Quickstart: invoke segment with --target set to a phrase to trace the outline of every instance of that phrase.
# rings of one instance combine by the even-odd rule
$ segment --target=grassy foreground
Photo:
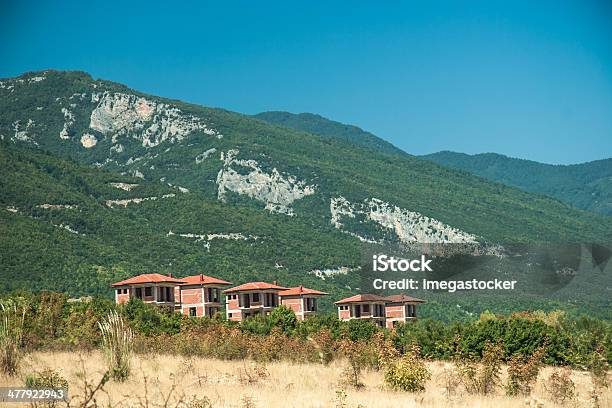
[[[341,386],[339,380],[346,363],[338,360],[328,366],[317,364],[297,364],[284,361],[259,365],[251,361],[227,361],[170,355],[135,355],[132,362],[133,373],[128,380],[122,383],[110,381],[99,390],[88,406],[113,407],[235,407],[245,408],[266,407],[355,407],[367,408],[426,407],[493,407],[497,408],[529,406],[555,407],[559,405],[548,399],[545,382],[554,369],[548,366],[541,370],[536,384],[530,397],[508,397],[500,390],[488,396],[468,395],[459,388],[449,394],[446,371],[452,364],[441,362],[428,362],[427,365],[432,374],[424,392],[415,394],[390,391],[384,385],[382,372],[366,371],[363,378],[366,386],[358,390]],[[102,354],[96,351],[91,353],[61,352],[35,352],[27,356],[21,369],[22,373],[39,372],[48,368],[58,371],[68,382],[72,407],[82,406],[85,381],[94,389],[102,377],[106,368]],[[591,407],[592,402],[589,398],[591,380],[587,372],[571,371],[571,377],[576,386],[576,398],[565,405],[572,407]],[[0,376],[0,386],[24,386],[20,376],[10,378]],[[612,388],[604,391],[599,402],[601,407],[612,406]],[[505,366],[502,371],[502,380],[507,375]],[[24,403],[5,406],[23,407]]]

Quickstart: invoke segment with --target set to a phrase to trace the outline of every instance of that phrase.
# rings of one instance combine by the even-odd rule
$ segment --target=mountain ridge
[[[106,293],[109,282],[143,271],[174,272],[179,276],[205,271],[235,281],[278,279],[289,285],[303,283],[341,296],[359,290],[360,270],[366,248],[383,248],[386,244],[453,243],[487,247],[491,244],[552,242],[609,242],[612,235],[611,219],[572,208],[554,199],[529,193],[426,161],[406,153],[385,152],[347,140],[294,130],[237,113],[147,95],[112,82],[94,79],[82,73],[46,71],[0,81],[0,166],[5,177],[1,179],[0,226],[3,235],[0,274],[7,279],[2,291],[20,288],[59,289],[75,294]],[[498,298],[478,301],[471,297],[453,301],[474,309],[503,307]],[[431,310],[447,313],[437,300],[437,294],[429,294]],[[537,304],[552,305],[547,299],[540,298]],[[25,278],[34,271],[35,281]],[[590,285],[589,290],[606,287]]]
[[[612,215],[612,183],[605,180],[612,175],[612,158],[567,165],[542,163],[528,159],[516,158],[496,153],[483,153],[471,155],[452,151],[442,151],[418,157],[452,169],[461,170],[492,181],[533,193],[543,194],[574,206],[581,209],[608,215]],[[402,155],[410,154],[397,148],[378,136],[354,126],[340,123],[316,114],[305,113],[297,114],[286,112],[263,112],[253,116],[271,123],[332,138],[339,138],[373,148]],[[594,180],[585,180],[583,173],[589,173],[589,168],[600,173]],[[597,184],[592,188],[583,188],[585,182]],[[562,192],[568,188],[567,184],[572,184],[573,192]],[[350,134],[344,131],[345,127],[351,129]],[[595,197],[602,197],[598,201]],[[485,164],[491,167],[484,168]]]
[[[612,158],[603,159],[587,162],[567,165],[557,164],[547,164],[525,159],[515,158],[495,153],[485,153],[472,155],[448,151],[442,151],[421,157],[439,164],[468,172],[487,179],[520,188],[526,191],[545,194],[585,210],[612,215]]]

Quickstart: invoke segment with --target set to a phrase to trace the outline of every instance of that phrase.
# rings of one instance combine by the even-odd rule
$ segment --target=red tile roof
[[[229,293],[242,291],[261,290],[267,290],[271,289],[278,290],[286,290],[287,288],[279,286],[278,285],[264,282],[250,282],[225,290],[224,293]]]
[[[185,277],[179,279],[183,282],[182,285],[199,285],[206,284],[227,285],[231,285],[231,282],[230,282],[206,275],[201,274],[199,275]]]
[[[387,298],[376,295],[370,294],[359,294],[341,300],[334,303],[336,304],[353,303],[364,302],[388,302]]]
[[[300,286],[291,288],[280,292],[278,295],[283,296],[316,295],[328,295],[328,293],[319,291],[317,290],[306,288],[301,285]]]
[[[405,294],[398,294],[396,295],[391,295],[386,297],[386,298],[389,302],[398,303],[410,302],[417,303],[425,303],[425,301],[420,299],[409,296]]]
[[[182,283],[182,281],[167,275],[154,273],[150,274],[143,274],[118,282],[111,284],[112,287],[120,286],[137,284],[156,283],[173,283],[178,284]]]

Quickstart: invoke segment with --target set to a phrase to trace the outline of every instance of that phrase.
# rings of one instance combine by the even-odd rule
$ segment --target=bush
[[[363,388],[365,385],[361,378],[363,369],[368,365],[368,354],[364,352],[363,343],[362,343],[348,339],[345,339],[340,342],[340,350],[343,356],[347,357],[348,364],[342,373],[341,383],[348,385],[354,388]]]
[[[313,345],[317,353],[319,362],[322,364],[327,365],[333,360],[336,344],[332,337],[330,332],[326,330],[322,330],[307,338]]]
[[[26,376],[25,386],[28,388],[51,389],[63,389],[67,396],[68,387],[68,383],[66,379],[61,376],[58,372],[50,369],[46,369],[41,372]],[[58,405],[59,401],[52,400],[39,403],[33,403],[32,408],[42,407],[49,408],[53,408]]]
[[[528,358],[518,355],[513,355],[510,360],[508,366],[508,379],[506,387],[506,394],[510,396],[520,395],[527,396],[531,393],[532,388],[537,379],[542,360],[545,353],[545,348],[541,347],[533,354]]]
[[[384,374],[385,383],[391,388],[395,390],[400,390],[410,392],[424,392],[427,381],[431,378],[431,374],[424,363],[419,356],[419,351],[416,346],[412,352],[406,354],[398,360],[389,364]]]
[[[9,307],[0,304],[0,367],[5,374],[11,376],[16,375],[20,361],[23,356],[21,350],[26,311],[25,306],[20,311],[17,306]]]
[[[488,341],[484,347],[483,355],[480,363],[467,359],[460,359],[456,362],[456,366],[463,385],[468,393],[486,395],[492,393],[499,383],[501,364],[503,353],[503,346],[499,343],[494,345]]]
[[[130,361],[133,348],[133,336],[132,331],[123,318],[115,312],[111,312],[104,321],[98,323],[102,336],[102,347],[110,374],[113,379],[117,381],[124,381],[129,377],[130,371]]]
[[[562,370],[555,370],[549,377],[545,383],[545,389],[549,395],[551,400],[557,404],[561,405],[568,401],[573,400],[576,396],[575,385],[570,376],[570,369],[564,369]]]
[[[297,325],[297,319],[295,314],[292,310],[282,304],[280,307],[274,308],[269,317],[271,322],[272,326],[279,328],[283,333],[287,334],[291,334],[294,332]]]

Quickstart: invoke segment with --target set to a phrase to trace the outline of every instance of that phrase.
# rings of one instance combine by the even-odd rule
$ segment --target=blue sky
[[[494,152],[551,163],[572,163],[612,157],[612,7],[608,1],[499,1],[313,2],[255,2],[251,1],[191,2],[87,2],[5,1],[0,18],[0,77],[15,76],[23,72],[49,68],[86,70],[96,77],[122,82],[141,91],[246,113],[274,110],[315,113],[367,129],[415,155],[449,149],[469,153]]]

